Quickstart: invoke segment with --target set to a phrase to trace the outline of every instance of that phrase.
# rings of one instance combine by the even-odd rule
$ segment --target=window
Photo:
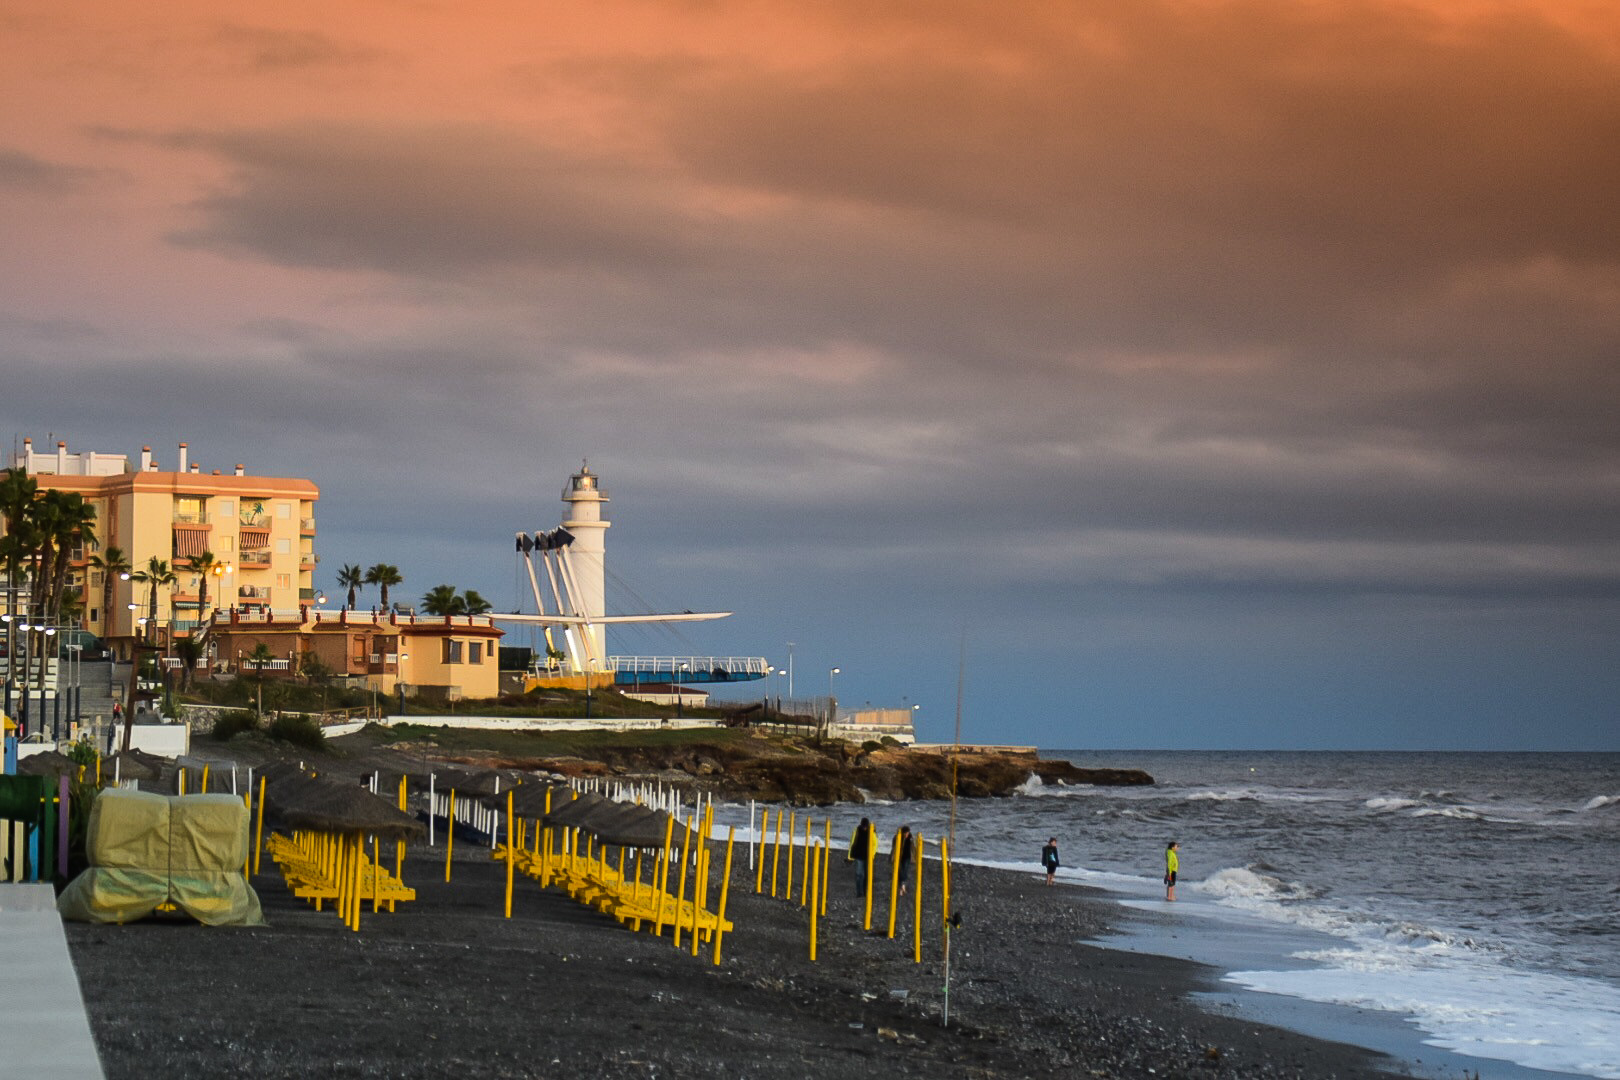
[[[462,662],[462,642],[447,638],[442,640],[442,662],[448,664],[457,664]]]
[[[291,504],[287,502],[278,502],[276,505],[276,517],[279,519],[288,519],[291,515]]]
[[[468,663],[473,664],[478,664],[483,662],[482,653],[482,642],[472,642],[468,644]]]
[[[219,537],[220,552],[230,552],[234,550],[236,537],[233,535],[223,535]]]
[[[235,514],[235,500],[227,499],[216,500],[216,507],[215,516],[216,520],[227,520]]]
[[[290,539],[286,538],[281,538],[276,541],[276,552],[279,554],[290,554]]]
[[[283,573],[278,573],[275,578],[277,588],[291,588],[291,579],[289,574]]]

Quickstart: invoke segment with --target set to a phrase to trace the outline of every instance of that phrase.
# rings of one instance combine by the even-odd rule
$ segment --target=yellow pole
[[[398,787],[398,807],[402,812],[406,812],[408,807],[407,777],[402,773]],[[403,860],[405,855],[406,843],[403,838],[397,841],[396,850],[396,879],[402,881]],[[393,911],[393,902],[391,901],[389,910]]]
[[[101,775],[101,764],[102,758],[98,752],[96,759],[96,766],[95,783],[98,790],[102,785]]]
[[[178,771],[177,776],[177,782],[178,786],[177,795],[185,796],[185,768],[181,767]]]
[[[725,862],[717,913],[713,947],[713,962],[717,967],[721,962],[721,948],[725,915],[729,890],[729,884],[736,827],[732,826],[729,831]]]
[[[373,914],[377,914],[380,909],[380,882],[381,874],[379,841],[374,833],[372,839],[372,896]]]
[[[352,896],[353,930],[357,933],[360,929],[360,920],[362,907],[361,884],[361,869],[364,858],[364,837],[357,835],[355,839],[352,866],[353,881]]]
[[[813,855],[811,839],[813,823],[808,813],[805,824],[805,848],[801,878],[801,887],[800,906],[805,907],[811,894],[809,880],[811,859]]]
[[[867,851],[864,870],[865,878],[864,930],[869,932],[872,927],[872,917],[876,844],[876,833],[875,826],[867,825],[865,842]]]
[[[251,839],[251,823],[252,817],[251,788],[243,792],[243,796],[247,818],[245,831],[248,835],[245,839]],[[249,876],[252,855],[250,851],[244,853],[244,880]]]
[[[686,901],[686,891],[692,830],[691,819],[686,820],[681,855],[681,867],[673,932],[673,943],[676,948],[680,948],[682,923]]]
[[[830,875],[830,858],[831,844],[830,817],[824,820],[824,842],[823,865],[821,880],[822,884],[822,897],[820,914],[825,917],[827,913],[827,898],[830,888],[828,879]]]
[[[512,914],[512,908],[515,862],[515,847],[513,809],[513,790],[509,787],[506,811],[507,840],[506,847],[506,887],[504,917],[509,919]]]
[[[256,817],[257,823],[254,842],[253,861],[253,872],[255,876],[259,871],[262,847],[265,794],[267,778],[261,775],[259,779],[259,789],[257,813]]]
[[[796,838],[797,828],[796,813],[790,811],[788,832],[787,873],[784,894],[784,898],[791,901],[794,879],[794,863],[795,855],[794,846]]]
[[[706,837],[702,835],[698,836],[697,869],[693,901],[693,919],[691,930],[690,952],[692,956],[697,957],[699,948],[699,917],[706,905],[709,870],[709,854]]]
[[[673,816],[666,821],[666,834],[661,852],[654,869],[653,882],[657,895],[657,909],[654,927],[654,936],[661,936],[664,923],[664,914],[667,897],[668,864],[671,846],[674,821]]]
[[[762,817],[760,827],[760,837],[759,860],[757,865],[756,882],[756,895],[763,892],[763,878],[765,863],[765,850],[766,840],[769,830],[769,822],[770,812],[767,808],[762,811]]]
[[[819,905],[812,903],[810,907],[809,930],[809,960],[815,962],[817,957],[818,909]],[[806,869],[807,873],[812,877],[816,877],[821,861],[818,859],[814,862],[809,864]]]
[[[897,830],[891,852],[892,869],[891,876],[891,890],[889,902],[888,938],[893,939],[895,935],[899,884],[901,843],[901,832]]]
[[[783,821],[786,812],[779,807],[777,814],[772,844],[771,865],[772,897],[776,898],[778,894],[778,869],[780,854],[780,846]]]
[[[201,775],[200,793],[204,794],[208,793],[208,786],[210,766],[205,763]]]
[[[923,897],[923,837],[919,831],[914,837],[915,853],[914,909],[913,950],[915,963],[921,963],[922,925],[921,921]]]
[[[455,804],[455,789],[451,788],[449,797],[446,833],[446,846],[445,879],[446,883],[451,882],[451,862],[453,846]]]
[[[942,920],[948,923],[950,918],[950,881],[951,871],[949,841],[945,838],[941,838],[941,852]]]
[[[822,850],[820,878],[821,890],[819,900],[819,913],[822,918],[826,917],[830,890],[830,882],[831,872],[830,855],[831,847],[829,842],[824,838],[822,842]]]

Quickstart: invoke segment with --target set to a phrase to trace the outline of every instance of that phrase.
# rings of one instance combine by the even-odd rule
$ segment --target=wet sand
[[[722,965],[644,933],[637,933],[519,875],[513,917],[503,918],[504,869],[483,849],[457,841],[453,884],[443,882],[443,848],[412,847],[403,875],[419,896],[394,914],[365,912],[359,934],[290,895],[267,858],[255,880],[269,927],[205,928],[186,921],[153,920],[125,927],[68,924],[67,936],[107,1077],[710,1077],[871,1079],[875,1077],[1370,1077],[1402,1072],[1390,1058],[1199,1008],[1187,995],[1212,988],[1217,971],[1184,961],[1086,945],[1130,915],[1080,886],[1043,886],[1040,875],[958,866],[952,904],[964,920],[953,941],[949,1026],[945,1026],[936,862],[928,863],[922,964],[912,961],[909,917],[902,914],[898,939],[863,932],[850,867],[836,852],[829,915],[820,925],[819,962],[809,962],[807,913],[796,903],[756,896],[742,845],[734,871]]]

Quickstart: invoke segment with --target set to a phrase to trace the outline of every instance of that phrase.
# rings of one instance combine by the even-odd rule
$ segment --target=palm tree
[[[364,583],[364,573],[358,565],[346,564],[338,572],[337,577],[338,585],[347,589],[347,608],[354,609],[357,591]]]
[[[401,585],[403,580],[397,567],[392,565],[379,563],[366,570],[363,583],[378,585],[380,589],[380,598],[381,608],[386,611],[389,605],[389,587]]]
[[[189,569],[199,575],[198,614],[198,627],[202,624],[207,605],[208,578],[217,568],[223,566],[210,551],[204,550],[189,557]]]
[[[188,635],[177,639],[174,643],[175,654],[181,661],[181,692],[189,691],[192,684],[194,671],[203,655],[203,645],[196,639]]]
[[[262,706],[263,672],[265,664],[275,659],[275,655],[266,643],[260,641],[245,659],[255,665],[258,686],[257,705],[257,714],[262,717],[263,713]]]
[[[445,616],[465,613],[465,599],[457,593],[454,586],[447,584],[441,584],[434,587],[422,597],[422,608],[428,615]]]
[[[464,612],[469,615],[483,614],[491,611],[493,605],[474,590],[469,589],[464,592],[463,602]]]
[[[116,546],[108,546],[103,553],[93,554],[89,560],[90,565],[101,572],[103,576],[103,637],[108,637],[113,624],[114,581],[123,575],[127,575],[132,568],[123,550]]]
[[[158,592],[160,587],[171,585],[177,580],[169,562],[154,555],[149,558],[146,568],[132,574],[132,579],[147,584],[149,591],[147,637],[155,636],[158,608]]]

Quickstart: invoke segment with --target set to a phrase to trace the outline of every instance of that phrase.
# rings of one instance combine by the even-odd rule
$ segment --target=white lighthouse
[[[570,591],[585,624],[569,629],[570,634],[578,633],[588,638],[577,651],[599,663],[606,658],[605,628],[601,620],[606,613],[605,598],[605,534],[611,523],[602,517],[602,505],[610,500],[600,488],[599,477],[591,472],[586,462],[572,475],[561,496],[565,508],[561,526],[573,536],[569,560],[572,577]]]

